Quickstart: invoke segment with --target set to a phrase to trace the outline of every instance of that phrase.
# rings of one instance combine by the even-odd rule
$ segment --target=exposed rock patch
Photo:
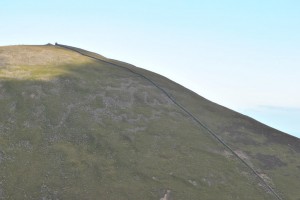
[[[166,190],[165,194],[164,195],[160,200],[172,200],[171,195],[171,190]]]

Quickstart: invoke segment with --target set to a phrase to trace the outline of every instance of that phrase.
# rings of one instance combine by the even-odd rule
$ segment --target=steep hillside
[[[268,127],[252,119],[213,103],[177,84],[159,75],[133,66],[129,64],[109,59],[94,53],[72,47],[48,45],[44,46],[18,46],[0,47],[0,199],[77,199],[142,200],[220,199],[224,200],[231,199],[300,199],[300,140]]]

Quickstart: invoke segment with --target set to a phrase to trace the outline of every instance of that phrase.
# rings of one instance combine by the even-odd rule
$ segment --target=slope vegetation
[[[277,199],[264,183],[272,188],[283,199],[299,199],[300,192],[297,188],[300,180],[300,143],[298,139],[259,123],[252,119],[215,104],[203,98],[181,86],[157,74],[80,49],[47,45],[45,46],[18,46],[0,47],[0,199],[109,199],[114,200],[131,199],[161,199],[165,200],[194,199]],[[215,133],[233,149],[234,153],[229,150],[171,100],[176,100]],[[135,71],[150,79],[161,88],[171,95],[171,99],[148,80],[130,71],[118,66],[122,66]],[[236,154],[259,174],[263,182],[243,163],[234,155]]]

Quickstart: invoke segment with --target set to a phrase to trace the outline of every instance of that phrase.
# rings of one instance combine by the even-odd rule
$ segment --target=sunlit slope
[[[56,46],[11,46],[0,48],[0,199],[109,199],[113,200],[132,199],[160,199],[170,190],[171,199],[274,199],[249,170],[222,145],[208,134],[206,130],[197,124],[172,102],[168,97],[146,80],[121,68],[83,56],[78,53]],[[170,93],[177,100],[217,133],[263,176],[285,199],[297,199],[300,195],[298,188],[300,168],[299,140],[265,126],[246,117],[219,106],[208,101],[177,84],[159,75],[116,61],[99,56],[99,58],[118,63],[138,71],[151,78]]]

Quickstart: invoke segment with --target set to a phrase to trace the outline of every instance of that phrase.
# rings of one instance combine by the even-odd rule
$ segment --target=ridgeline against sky
[[[300,178],[300,144],[299,139],[274,129],[210,101],[180,85],[160,75],[120,61],[109,59],[95,53],[72,47],[60,45],[11,46],[0,47],[0,199],[66,199],[155,200],[168,200],[191,199],[212,200],[219,199],[268,200],[297,199],[300,195],[298,185]]]
[[[297,120],[300,118],[300,85],[298,81],[300,74],[300,36],[300,2],[295,0],[239,1],[235,0],[215,1],[202,0],[172,1],[126,1],[116,0],[108,1],[88,0],[83,2],[71,0],[62,1],[56,0],[41,1],[35,0],[20,1],[16,0],[0,0],[0,16],[1,20],[0,39],[0,45],[21,44],[39,44],[56,41],[77,46],[82,46],[94,51],[135,64],[164,75],[178,82],[209,99],[228,107],[252,116],[268,124],[281,130],[300,137],[300,126]]]

